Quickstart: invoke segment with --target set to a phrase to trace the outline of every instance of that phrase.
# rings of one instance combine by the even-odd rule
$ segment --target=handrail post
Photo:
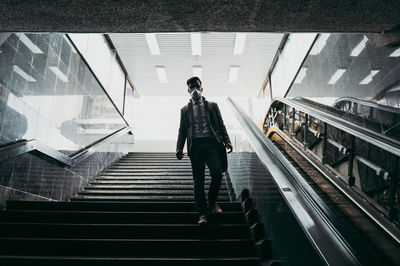
[[[355,138],[352,134],[350,140],[350,148],[348,151],[348,184],[350,187],[354,186],[355,182],[355,178],[353,174],[353,168],[354,154],[355,142]]]
[[[389,215],[390,219],[395,220],[397,220],[397,208],[395,200],[396,196],[396,188],[398,180],[399,168],[399,157],[395,155],[392,155],[392,170],[389,181],[389,192],[388,197]]]
[[[308,144],[307,143],[307,139],[308,123],[308,118],[309,118],[307,113],[305,113],[305,121],[304,125],[303,138],[303,142],[304,148],[305,150]]]
[[[295,137],[296,136],[295,129],[295,113],[296,111],[294,107],[292,110],[292,123],[291,128],[292,132],[291,133],[292,137]]]
[[[287,106],[288,105],[284,104],[283,113],[283,131],[286,131],[287,127],[286,126],[286,116]]]
[[[325,121],[323,124],[323,131],[322,136],[323,140],[322,145],[322,154],[321,159],[322,163],[326,164],[326,154],[327,138],[327,124]]]

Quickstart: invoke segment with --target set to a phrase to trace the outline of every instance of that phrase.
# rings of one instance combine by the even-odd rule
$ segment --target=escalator
[[[343,234],[356,253],[357,247],[361,253],[370,250],[364,255],[366,260],[362,264],[371,264],[374,256],[380,264],[391,265],[400,263],[399,247],[398,187],[398,168],[399,142],[396,138],[381,131],[382,125],[378,127],[377,116],[363,116],[355,112],[345,112],[337,109],[338,105],[343,105],[343,101],[338,101],[334,107],[327,106],[302,98],[290,99],[279,99],[274,101],[264,122],[264,132],[274,145],[297,171],[303,179],[329,208],[332,215],[344,229]],[[375,110],[368,110],[368,114],[381,114],[379,122],[397,115],[393,107],[383,109],[376,105],[369,104],[370,108]],[[393,125],[389,125],[392,133],[397,130]],[[358,106],[367,103],[358,101]]]

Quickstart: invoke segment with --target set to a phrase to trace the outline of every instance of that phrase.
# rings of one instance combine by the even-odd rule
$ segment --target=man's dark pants
[[[192,150],[190,158],[191,162],[194,182],[194,194],[196,209],[200,215],[207,214],[208,209],[204,186],[205,182],[205,163],[208,167],[212,178],[208,192],[208,201],[212,208],[216,202],[221,183],[222,175],[222,168],[221,159],[219,154],[220,144],[213,138],[193,138]]]

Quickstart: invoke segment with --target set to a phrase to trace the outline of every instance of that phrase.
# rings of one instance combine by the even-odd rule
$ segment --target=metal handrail
[[[275,98],[271,104],[268,114],[276,104],[283,103],[303,112],[308,114],[312,113],[313,117],[333,126],[358,138],[368,142],[400,157],[400,142],[394,139],[378,133],[372,130],[360,126],[340,117],[322,111],[318,108],[301,103],[294,100],[281,98]]]
[[[232,106],[239,123],[247,134],[252,145],[260,160],[270,172],[278,187],[281,194],[297,219],[300,225],[316,251],[324,262],[329,265],[335,265],[339,264],[348,265],[359,265],[360,261],[352,247],[341,234],[337,227],[342,223],[336,219],[333,221],[333,216],[329,215],[330,209],[315,191],[310,186],[278,149],[257,127],[251,120],[232,99],[228,99]]]
[[[69,156],[62,153],[50,147],[35,139],[22,141],[9,145],[0,148],[0,162],[23,154],[34,151],[46,156],[50,161],[54,161],[59,164],[69,166],[73,166],[80,162],[95,152],[100,145],[107,143],[118,137],[130,132],[132,127],[126,126],[96,141],[89,145],[74,153]]]
[[[316,164],[306,156],[284,136],[280,132],[276,131],[271,131],[267,137],[270,139],[274,134],[278,135],[281,139],[285,141],[289,146],[295,150],[297,154],[298,154],[309,163],[323,176],[338,189],[349,199],[370,218],[388,234],[392,238],[400,245],[400,230],[385,218],[372,207],[368,204],[369,200],[360,197],[358,193],[354,191],[355,188],[343,184],[333,179],[328,175]]]
[[[366,106],[375,108],[380,110],[389,112],[391,113],[400,114],[400,109],[398,108],[393,107],[385,105],[382,105],[374,102],[366,101],[351,97],[342,97],[338,99],[337,99],[332,106],[334,106],[338,104],[343,101],[355,102],[356,103]]]

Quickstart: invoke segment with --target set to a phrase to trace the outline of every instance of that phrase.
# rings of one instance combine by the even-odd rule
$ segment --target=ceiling
[[[204,95],[209,96],[256,96],[262,86],[269,68],[276,53],[283,36],[281,33],[247,33],[244,47],[243,54],[233,54],[236,32],[202,32],[201,37],[201,56],[192,55],[191,33],[161,33],[155,34],[161,55],[152,55],[144,34],[140,33],[110,34],[111,39],[136,88],[141,96],[187,96],[186,80],[193,75],[192,66],[201,66]],[[156,66],[164,66],[168,83],[161,83],[156,72]],[[228,79],[231,66],[239,67],[236,83],[229,83]]]
[[[64,32],[96,32],[100,33],[113,32],[165,32],[188,31],[219,31],[232,32],[237,31],[274,32],[384,32],[400,25],[400,1],[396,0],[335,1],[317,0],[244,0],[240,1],[202,0],[191,1],[183,0],[166,1],[162,0],[132,0],[128,1],[102,0],[59,0],[55,1],[19,0],[0,1],[0,31],[15,31]],[[395,29],[399,33],[400,27]]]

